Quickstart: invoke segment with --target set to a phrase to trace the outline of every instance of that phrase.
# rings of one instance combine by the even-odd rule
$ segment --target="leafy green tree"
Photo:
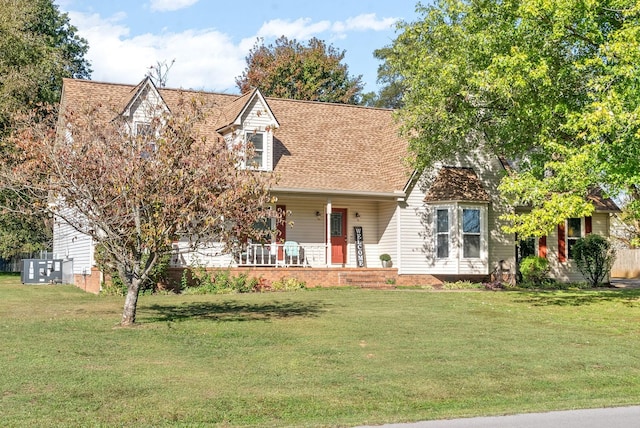
[[[363,95],[363,100],[362,104],[373,107],[398,109],[403,106],[402,99],[404,92],[404,87],[401,74],[392,68],[391,62],[389,58],[394,52],[391,47],[385,47],[374,51],[374,57],[383,62],[379,66],[377,72],[377,83],[383,85],[377,94],[374,92],[370,92]]]
[[[400,24],[401,33],[392,45],[393,54],[388,57],[391,67],[403,76],[404,104],[400,116],[418,167],[430,166],[435,161],[480,148],[514,161],[514,172],[502,182],[501,191],[510,203],[531,205],[531,213],[510,215],[511,231],[527,236],[544,234],[565,218],[587,215],[594,209],[585,199],[594,186],[600,185],[612,194],[640,186],[640,92],[636,89],[640,76],[640,4],[634,0],[505,0],[441,0],[432,6],[418,6],[419,21]]]
[[[8,159],[8,154],[14,147],[5,140],[17,115],[45,105],[59,103],[63,77],[88,78],[90,74],[89,63],[83,58],[88,49],[87,42],[76,35],[76,28],[71,25],[67,15],[60,12],[52,0],[26,0],[20,1],[0,0],[0,155],[5,163]],[[46,217],[23,214],[21,210],[13,211],[0,211],[0,256],[5,258],[25,252],[33,252],[48,246],[51,234]],[[3,191],[0,195],[0,203],[5,207],[8,198],[17,204],[20,200],[15,193]],[[39,113],[44,114],[47,110],[43,107]]]
[[[1,0],[0,5],[0,136],[5,135],[12,118],[16,112],[24,112],[42,103],[56,104],[59,100],[63,77],[89,78],[91,70],[84,56],[88,50],[87,42],[76,34],[77,29],[70,24],[67,14],[61,13],[52,0],[33,0],[15,1]]]
[[[272,44],[265,46],[261,39],[254,45],[246,59],[247,65],[241,76],[236,78],[236,84],[243,94],[257,86],[264,95],[283,98],[352,104],[359,104],[362,90],[361,76],[353,77],[349,75],[347,65],[342,63],[346,51],[340,52],[331,45],[327,46],[324,41],[313,38],[305,45],[282,36]]]

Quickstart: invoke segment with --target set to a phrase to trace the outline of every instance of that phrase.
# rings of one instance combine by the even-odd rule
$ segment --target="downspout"
[[[331,266],[332,255],[331,240],[331,220],[332,206],[331,199],[327,199],[326,210],[326,237],[325,241],[326,249],[326,260],[327,268]]]
[[[398,274],[401,274],[402,264],[402,247],[401,243],[402,241],[401,232],[402,230],[401,225],[402,211],[400,208],[400,202],[401,201],[397,200],[395,209],[396,213],[396,255],[398,266],[397,265]]]

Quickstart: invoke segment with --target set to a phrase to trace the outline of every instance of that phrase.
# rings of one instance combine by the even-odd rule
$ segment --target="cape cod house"
[[[277,172],[278,180],[272,191],[278,202],[276,207],[287,212],[286,225],[278,225],[272,242],[247,244],[239,254],[220,254],[215,244],[196,254],[183,252],[181,242],[175,242],[174,268],[183,268],[198,264],[213,267],[240,269],[256,276],[278,279],[286,275],[297,277],[311,286],[380,283],[388,282],[407,285],[440,283],[444,279],[469,278],[484,279],[499,266],[513,274],[516,261],[517,244],[514,235],[502,233],[500,215],[508,209],[498,198],[497,185],[506,168],[499,159],[482,153],[466,153],[423,172],[411,171],[406,162],[407,142],[401,138],[391,110],[348,105],[269,98],[255,90],[242,96],[199,92],[214,109],[215,124],[205,131],[228,138],[250,138],[256,148],[258,170]],[[164,102],[169,109],[178,99],[178,90],[158,88],[147,78],[137,85],[115,84],[66,79],[63,86],[61,109],[88,102],[120,102],[127,117],[143,126],[145,105]],[[595,198],[596,212],[592,218],[570,219],[553,234],[522,246],[523,250],[549,257],[554,277],[563,280],[575,280],[580,278],[570,258],[571,244],[579,237],[592,232],[609,236],[609,214],[617,209],[610,201]],[[54,223],[54,252],[58,258],[72,259],[76,285],[99,284],[99,275],[94,266],[94,247],[91,239],[57,219]],[[380,254],[390,255],[393,267],[381,268]]]

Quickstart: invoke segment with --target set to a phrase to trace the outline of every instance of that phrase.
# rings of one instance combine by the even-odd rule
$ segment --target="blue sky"
[[[90,48],[87,58],[92,64],[92,80],[122,83],[136,83],[143,78],[149,67],[158,61],[175,62],[168,75],[167,87],[199,89],[237,94],[234,78],[241,74],[246,65],[245,58],[258,37],[263,37],[267,45],[282,35],[302,41],[316,37],[347,53],[343,62],[347,64],[351,75],[362,75],[366,91],[377,91],[376,72],[379,63],[373,56],[373,51],[391,43],[396,36],[395,24],[398,20],[413,21],[417,19],[415,12],[416,0],[322,0],[313,2],[302,0],[221,1],[216,0],[55,0],[61,11],[68,13],[71,23],[78,28],[78,33],[88,41]]]

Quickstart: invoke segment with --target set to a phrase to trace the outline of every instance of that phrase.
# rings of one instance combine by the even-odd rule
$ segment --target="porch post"
[[[327,268],[331,266],[332,255],[331,240],[331,220],[332,206],[331,199],[327,199],[326,210],[326,243],[325,241],[326,249],[326,262]]]

